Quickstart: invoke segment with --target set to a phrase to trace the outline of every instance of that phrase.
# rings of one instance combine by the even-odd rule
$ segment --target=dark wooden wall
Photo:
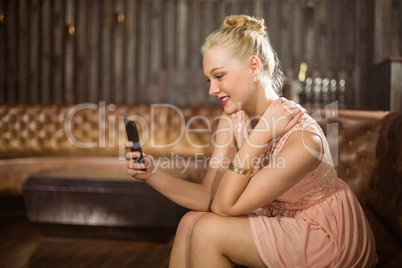
[[[203,75],[200,47],[204,38],[221,24],[225,16],[232,14],[249,14],[266,19],[272,44],[282,62],[284,70],[290,80],[297,78],[301,61],[308,64],[308,76],[315,77],[342,78],[346,80],[348,107],[363,107],[373,64],[388,53],[401,55],[402,33],[401,23],[402,7],[400,0],[181,0],[0,0],[0,103],[75,103],[104,101],[114,103],[151,103],[166,102],[177,105],[190,105],[214,102],[213,98],[208,96],[208,88]]]

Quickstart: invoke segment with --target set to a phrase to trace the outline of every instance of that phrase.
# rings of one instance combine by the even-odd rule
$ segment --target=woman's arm
[[[227,216],[236,216],[251,212],[271,202],[289,189],[294,185],[308,173],[318,166],[321,160],[311,153],[311,149],[321,153],[322,149],[322,142],[319,136],[310,132],[297,131],[291,134],[276,159],[256,173],[251,179],[247,176],[242,175],[227,171],[224,176],[220,185],[214,201],[212,205],[212,211],[218,215]],[[306,150],[305,146],[309,147],[310,151]]]
[[[137,157],[137,153],[129,151],[130,143],[126,143],[126,154],[128,173],[134,178],[142,180],[174,202],[191,210],[204,211],[211,211],[211,203],[221,179],[226,170],[229,163],[237,151],[237,148],[234,143],[232,126],[230,116],[222,115],[219,121],[214,142],[214,150],[205,176],[201,184],[191,182],[180,179],[170,175],[154,167],[153,159],[150,155],[145,156],[145,164],[148,168],[148,171],[141,171],[140,169],[146,167],[132,162],[131,159]],[[153,172],[150,170],[156,170]]]
[[[280,170],[272,164],[257,173],[251,181],[257,181],[257,178],[263,176],[266,183],[249,184],[250,179],[249,175],[242,175],[229,170],[225,174],[220,185],[211,209],[217,214],[224,215],[239,215],[249,212],[270,202],[293,185],[309,171],[311,167],[317,163],[317,159],[310,154],[304,149],[302,141],[298,138],[298,134],[293,133],[290,137],[283,149],[279,157],[284,160],[287,167]],[[249,137],[249,140],[241,148],[233,161],[234,166],[252,170],[256,161],[260,156],[266,144],[275,136],[279,136],[289,131],[299,120],[303,113],[299,106],[290,106],[279,99],[271,104]],[[321,151],[321,142],[317,143],[315,137],[310,135],[306,135],[305,140],[314,149]],[[244,195],[251,193],[251,197]],[[249,187],[254,184],[254,188]],[[303,174],[300,178],[299,174]]]

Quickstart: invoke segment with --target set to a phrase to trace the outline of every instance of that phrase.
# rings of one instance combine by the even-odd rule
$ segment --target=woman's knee
[[[219,239],[219,235],[221,231],[221,217],[216,215],[212,213],[206,213],[196,221],[192,229],[191,241],[193,246],[199,246],[203,244],[211,245],[211,242],[215,242]]]
[[[199,218],[203,216],[206,212],[189,211],[189,212],[184,215],[180,221],[177,229],[177,233],[185,233],[187,234],[192,232],[193,227]]]

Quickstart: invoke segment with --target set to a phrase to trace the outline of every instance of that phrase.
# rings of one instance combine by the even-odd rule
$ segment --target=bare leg
[[[190,257],[191,267],[206,267],[210,268],[219,267],[232,267],[230,262],[251,267],[265,267],[261,260],[253,239],[250,225],[248,217],[224,217],[218,216],[212,213],[207,213],[197,220],[194,226],[191,238]]]
[[[200,217],[206,214],[206,212],[199,212],[191,211],[184,215],[179,224],[176,234],[173,246],[171,253],[169,267],[176,268],[183,268],[190,267],[190,258],[189,260],[190,252],[190,242],[192,230],[194,225]]]

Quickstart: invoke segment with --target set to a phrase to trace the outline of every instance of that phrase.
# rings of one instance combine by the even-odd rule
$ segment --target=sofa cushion
[[[383,222],[379,219],[369,207],[365,206],[363,208],[367,219],[371,227],[375,237],[376,245],[376,250],[379,260],[376,268],[385,267],[398,267],[402,267],[402,246],[397,240],[393,234],[385,227]]]
[[[376,215],[386,223],[398,240],[402,243],[402,152],[402,113],[398,112],[394,112],[387,115],[382,121],[379,133],[379,137],[376,148],[377,162],[372,173],[372,189],[368,198],[368,205],[372,208]]]

